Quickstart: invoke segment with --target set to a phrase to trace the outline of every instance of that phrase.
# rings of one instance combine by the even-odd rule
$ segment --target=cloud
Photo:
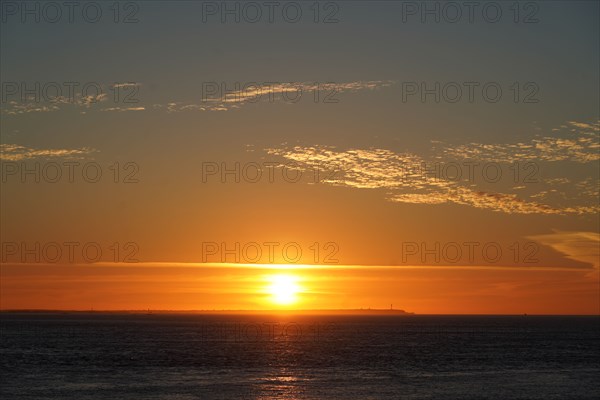
[[[62,110],[68,106],[72,107],[89,109],[94,105],[108,100],[108,95],[105,93],[99,93],[99,94],[84,96],[77,94],[71,98],[63,96],[58,96],[53,98],[48,101],[10,101],[5,103],[1,110],[2,113],[8,115],[14,115],[43,112],[54,112]]]
[[[488,162],[499,162],[510,163],[518,161],[546,161],[550,162],[565,161],[571,161],[581,163],[588,163],[600,160],[600,144],[598,136],[600,129],[600,123],[585,123],[572,121],[552,131],[563,133],[559,136],[547,136],[535,138],[528,142],[522,142],[510,144],[491,144],[475,143],[445,148],[443,152],[444,156],[466,159],[484,159]]]
[[[586,134],[590,135],[594,135],[595,133],[600,132],[600,121],[596,123],[589,123],[573,121],[568,121],[568,125],[564,125],[560,128],[566,128],[573,127],[570,129],[575,130],[572,128],[576,128],[582,131],[587,132]]]
[[[364,189],[387,189],[389,201],[419,204],[435,204],[452,203],[510,213],[530,214],[535,213],[551,214],[574,213],[581,213],[585,210],[575,209],[558,209],[547,205],[526,201],[513,194],[491,193],[474,190],[464,186],[461,182],[447,180],[425,173],[414,168],[426,161],[415,154],[399,154],[383,149],[336,151],[331,148],[304,147],[296,146],[292,150],[276,149],[267,149],[267,153],[280,156],[290,161],[298,163],[300,167],[313,170],[317,168],[338,172],[337,176],[329,177],[322,181],[327,184]]]
[[[600,234],[595,232],[578,231],[580,232],[556,231],[555,233],[543,235],[530,236],[528,238],[536,241],[544,245],[549,246],[558,252],[564,254],[566,258],[585,263],[590,265],[596,269],[600,269]]]
[[[378,148],[340,150],[330,146],[297,146],[292,148],[269,148],[264,150],[270,155],[280,157],[287,162],[294,162],[299,169],[335,171],[320,181],[325,184],[363,189],[384,189],[389,201],[404,203],[435,205],[449,203],[511,214],[585,215],[600,213],[598,198],[600,181],[590,177],[577,182],[564,178],[552,178],[531,186],[515,186],[513,182],[507,187],[507,191],[519,191],[520,194],[495,192],[478,189],[475,181],[462,178],[453,179],[435,172],[431,167],[443,157],[437,155],[433,156],[434,161],[413,153],[400,153]],[[561,152],[567,152],[569,156],[559,155],[555,149],[519,143],[515,145],[473,145],[442,148],[442,154],[487,163],[491,161],[510,164],[516,160],[528,159],[534,161],[588,162],[593,159],[591,150],[596,148],[591,145],[584,149],[555,140],[547,143],[561,143]],[[568,123],[579,136],[593,134],[597,124]],[[560,186],[564,191],[559,191],[552,186]],[[554,201],[549,203],[540,202],[549,199]],[[567,194],[568,188],[573,194]]]
[[[2,113],[8,115],[26,114],[30,113],[49,112],[57,111],[60,109],[58,105],[54,104],[42,105],[38,103],[20,103],[15,101],[11,101],[6,103],[2,108]]]
[[[110,108],[105,108],[100,111],[107,112],[118,112],[137,111],[145,111],[145,107],[114,107]]]
[[[159,109],[163,108],[170,112],[195,111],[227,111],[258,102],[274,102],[293,103],[301,101],[314,101],[313,97],[316,92],[320,92],[321,101],[327,101],[325,96],[330,96],[328,100],[334,100],[337,93],[352,92],[367,90],[372,90],[393,85],[393,81],[356,81],[341,83],[323,83],[319,84],[306,82],[294,83],[270,83],[238,85],[231,90],[220,87],[215,81],[214,86],[215,96],[204,99],[199,103],[170,102],[165,105],[155,104],[154,108]]]
[[[400,202],[430,204],[453,203],[471,206],[477,208],[488,209],[494,211],[512,214],[558,214],[573,213],[577,214],[584,213],[584,210],[576,209],[569,210],[556,208],[535,202],[526,201],[513,194],[482,192],[484,191],[476,191],[461,187],[441,192],[433,192],[416,196],[413,194],[406,195],[402,194],[392,196],[390,200]]]
[[[70,90],[64,89],[70,94],[67,96],[60,95],[52,96],[46,93],[42,94],[38,93],[38,99],[28,98],[3,102],[0,113],[7,115],[20,115],[29,113],[48,112],[55,112],[65,110],[71,108],[83,108],[87,110],[94,110],[94,106],[106,102],[114,97],[123,99],[132,94],[126,90],[142,85],[138,83],[118,83],[106,86],[98,84],[93,85],[94,89],[97,93],[84,95],[84,91],[72,88]],[[123,89],[118,96],[108,95],[116,89]],[[88,92],[94,91],[85,89]]]
[[[116,83],[111,85],[112,88],[125,88],[140,87],[141,85],[141,83],[131,82],[127,82],[125,83]]]
[[[229,91],[225,94],[220,90],[221,97],[211,100],[226,103],[240,103],[255,102],[261,100],[275,101],[277,94],[281,95],[279,99],[295,102],[308,93],[312,95],[315,91],[327,91],[331,93],[336,93],[366,90],[372,90],[393,85],[391,81],[355,81],[357,82],[336,83],[332,82],[324,83],[311,83],[307,82],[295,83],[276,83],[248,84],[235,90]]]
[[[332,176],[324,178],[324,182],[329,184],[359,188],[397,188],[409,185],[413,187],[439,186],[444,184],[421,174],[415,174],[412,167],[419,165],[425,160],[414,154],[400,154],[384,149],[352,149],[344,152],[336,150],[332,147],[303,147],[297,146],[290,150],[270,148],[266,150],[268,154],[280,156],[290,161],[294,161],[300,166],[308,169],[323,168],[338,172]]]
[[[0,144],[0,160],[7,161],[20,161],[39,158],[56,158],[79,159],[96,151],[96,150],[87,147],[76,149],[36,149],[14,144]]]
[[[160,109],[164,108],[168,113],[187,111],[227,111],[229,108],[219,105],[207,104],[187,104],[176,102],[171,102],[164,105],[158,104],[154,104],[153,107],[155,109]],[[230,108],[239,108],[235,106]]]
[[[93,106],[109,101],[112,97],[107,93],[122,89],[120,98],[129,95],[135,97],[130,89],[139,88],[142,84],[132,82],[111,84],[100,93],[96,95],[83,96],[78,92],[72,98],[58,96],[47,101],[12,101],[5,103],[0,111],[7,115],[17,115],[35,112],[54,112],[63,110],[69,107],[84,108],[88,111],[143,111],[148,109],[163,110],[169,112],[200,111],[204,112],[227,111],[240,108],[249,104],[261,102],[273,102],[294,103],[300,101],[313,101],[316,92],[320,94],[320,101],[325,102],[333,100],[337,94],[347,92],[356,92],[364,90],[372,90],[393,85],[393,81],[355,81],[340,83],[312,83],[308,82],[292,83],[278,83],[270,82],[252,84],[238,85],[232,91],[227,88],[222,88],[216,83],[217,96],[213,97],[208,96],[195,103],[187,103],[179,101],[172,101],[165,104],[141,105],[137,107],[124,107],[118,106],[99,109]]]

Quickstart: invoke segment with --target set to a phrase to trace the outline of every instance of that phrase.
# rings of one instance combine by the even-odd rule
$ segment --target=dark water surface
[[[491,316],[302,316],[78,313],[1,313],[0,318],[1,343],[0,348],[0,399],[167,399],[176,400],[199,399],[521,399],[597,399],[600,393],[600,319],[596,317]]]

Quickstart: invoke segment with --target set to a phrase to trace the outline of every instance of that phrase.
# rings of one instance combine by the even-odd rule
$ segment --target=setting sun
[[[297,302],[297,295],[301,289],[297,282],[297,277],[290,275],[281,274],[268,277],[270,284],[267,289],[267,291],[271,296],[271,300],[275,303],[281,305],[288,305]]]

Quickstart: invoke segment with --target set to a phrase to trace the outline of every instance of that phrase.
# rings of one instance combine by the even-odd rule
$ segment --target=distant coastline
[[[399,309],[331,309],[297,310],[293,309],[251,310],[151,310],[56,310],[34,309],[24,310],[0,310],[0,313],[23,313],[64,314],[129,314],[191,314],[228,315],[265,314],[289,314],[312,315],[395,315],[399,316],[406,315],[415,315],[415,313],[409,312]]]

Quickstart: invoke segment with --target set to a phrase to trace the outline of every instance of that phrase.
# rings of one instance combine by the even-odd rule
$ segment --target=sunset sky
[[[121,10],[117,24],[107,2],[98,23],[87,22],[75,11],[74,21],[34,22],[3,8],[1,31],[1,226],[0,309],[141,310],[235,310],[396,308],[418,313],[491,314],[600,314],[600,120],[599,3],[595,1],[532,2],[540,9],[521,7],[518,17],[505,1],[498,22],[487,22],[479,8],[456,23],[412,13],[406,2],[378,1],[320,2],[318,17],[310,2],[300,2],[303,18],[290,23],[277,8],[270,23],[266,9],[257,23],[220,14],[222,3],[178,1],[168,9],[162,1],[140,1],[135,8]]]

